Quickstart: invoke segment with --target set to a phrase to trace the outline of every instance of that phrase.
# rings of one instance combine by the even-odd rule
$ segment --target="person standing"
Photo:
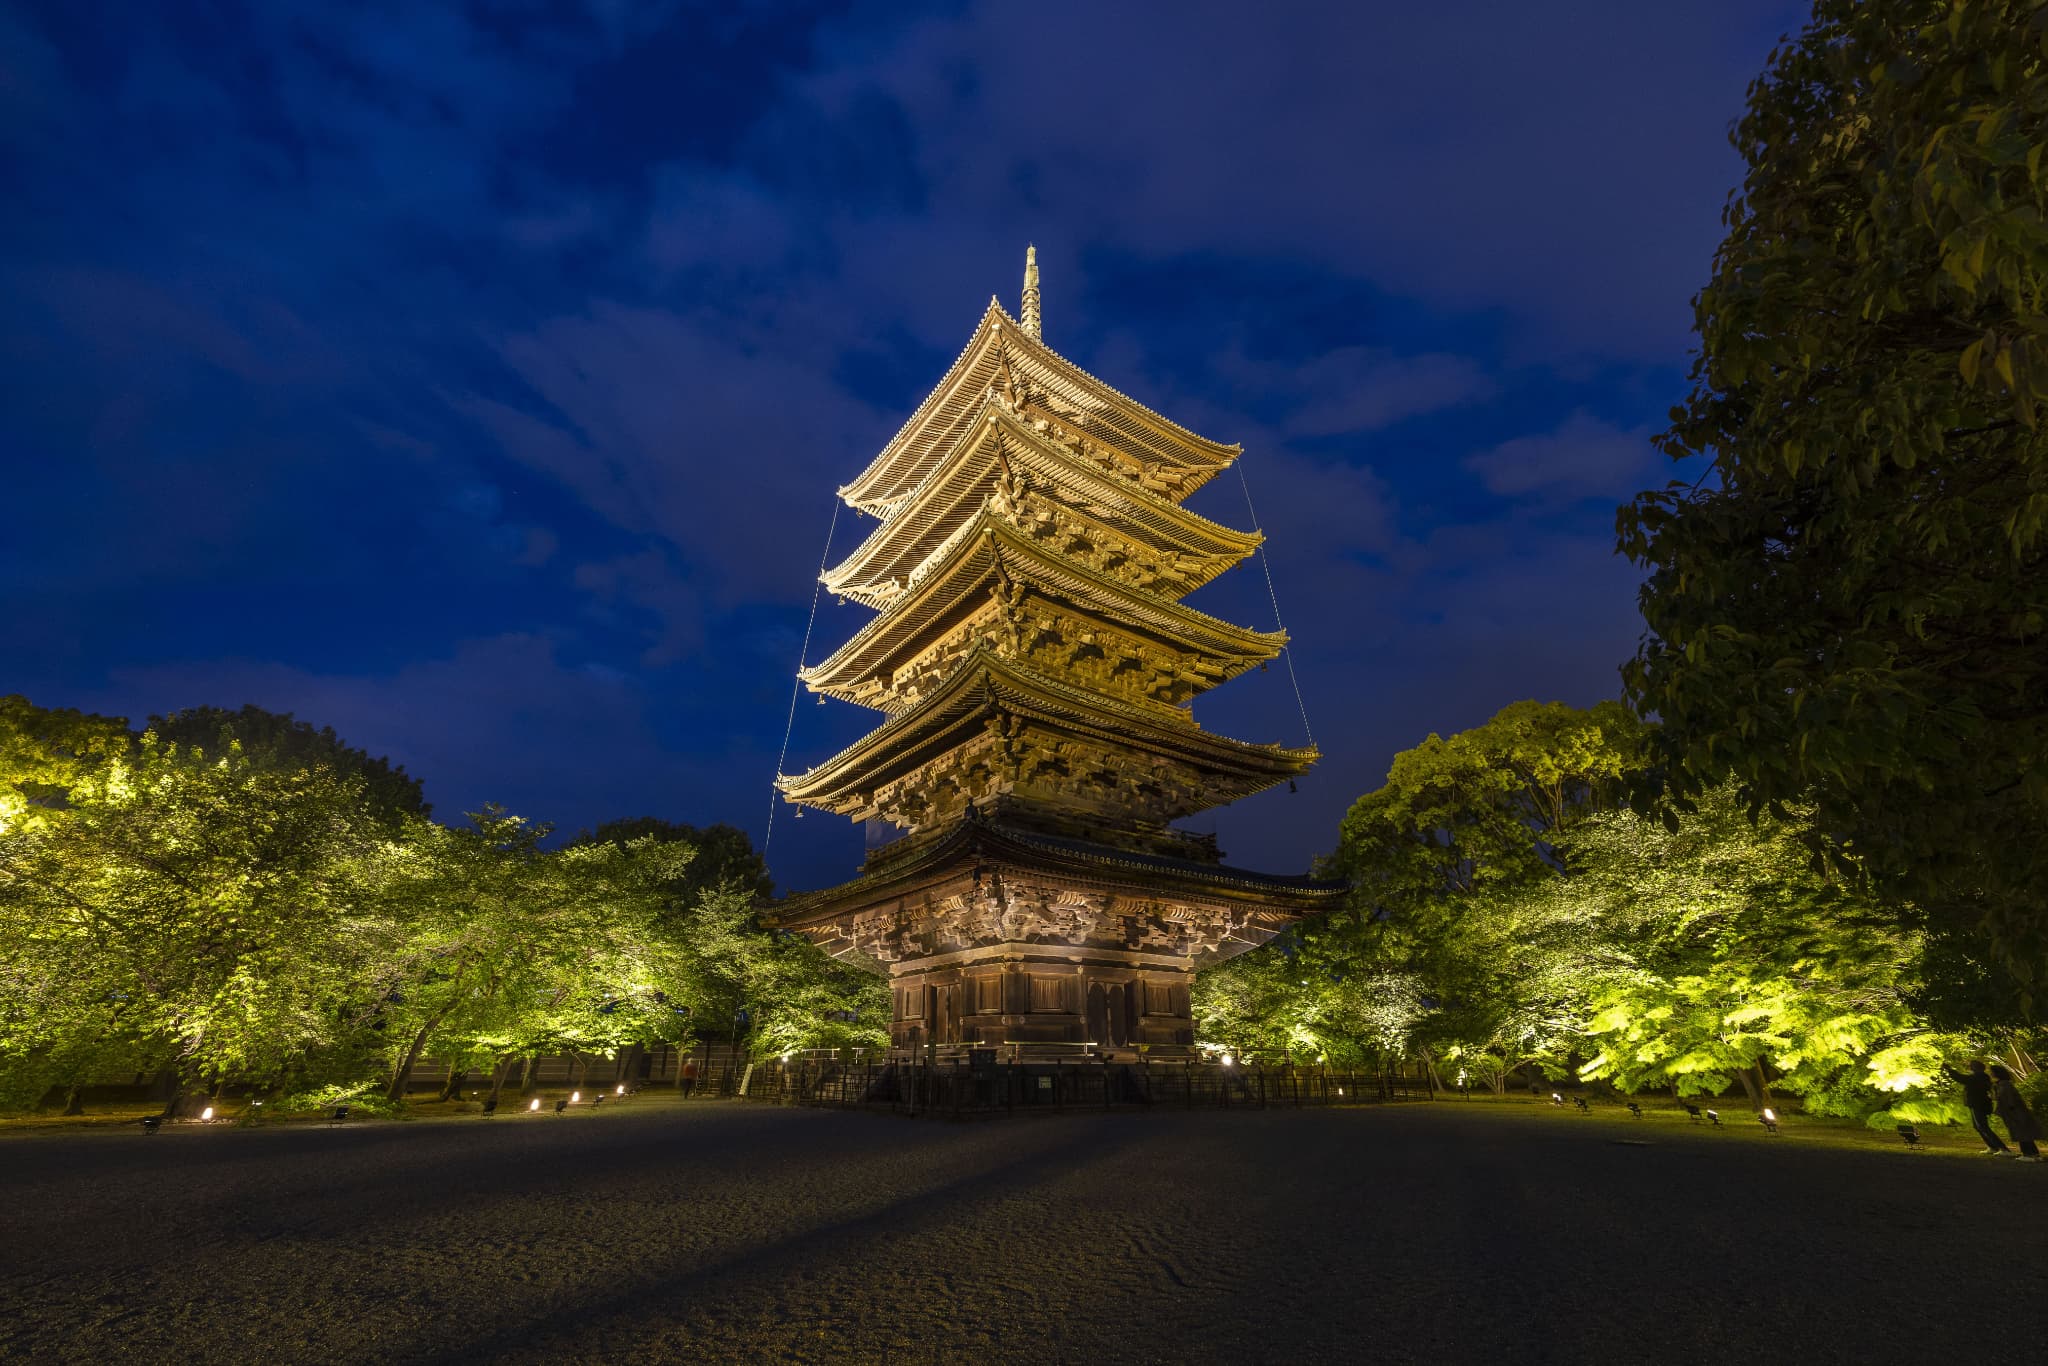
[[[2013,1073],[2003,1065],[1993,1064],[1990,1069],[1994,1082],[1994,1109],[2020,1150],[2020,1161],[2035,1162],[2042,1161],[2038,1146],[2040,1132],[2036,1119],[2016,1088]]]
[[[694,1088],[698,1075],[698,1063],[693,1055],[686,1058],[681,1069],[680,1082],[683,1100],[689,1099]]]
[[[1961,1084],[1973,1127],[1986,1144],[1985,1154],[1999,1156],[2009,1155],[2010,1151],[1991,1126],[1990,1118],[1994,1110],[1992,1079],[1986,1074],[1985,1064],[1980,1058],[1969,1061],[1967,1072],[1944,1066],[1944,1070]]]

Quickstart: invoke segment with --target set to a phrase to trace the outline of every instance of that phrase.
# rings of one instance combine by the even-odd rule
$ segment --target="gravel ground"
[[[1846,1151],[1536,1112],[1422,1104],[1342,1111],[1075,1115],[962,1125],[800,1109],[634,1102],[613,1112],[406,1124],[37,1136],[0,1143],[0,1357],[8,1360],[517,1361],[1692,1361],[1743,1350],[1770,1360],[1897,1362],[1958,1351],[1992,1361],[2048,1360],[2048,1166],[1888,1152]]]

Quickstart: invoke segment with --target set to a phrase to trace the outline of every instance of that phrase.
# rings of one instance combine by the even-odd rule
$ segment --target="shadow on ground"
[[[1889,1359],[1916,1345],[1964,1341],[1991,1358],[2037,1359],[2047,1286],[2048,1168],[1777,1144],[1678,1126],[1655,1129],[1449,1105],[1231,1114],[1114,1114],[967,1126],[713,1103],[572,1116],[363,1128],[39,1137],[8,1142],[0,1188],[11,1227],[0,1251],[0,1357],[84,1361],[145,1354],[193,1359],[954,1361],[1671,1360],[1738,1351],[1809,1360]]]

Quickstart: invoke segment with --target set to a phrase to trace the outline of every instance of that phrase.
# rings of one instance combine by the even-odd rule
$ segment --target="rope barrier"
[[[835,532],[840,501],[835,493],[828,533],[821,559],[796,672],[792,682],[792,689],[785,730],[776,768],[776,778],[782,777],[793,730],[794,719],[801,689],[801,673],[807,665],[809,647]],[[765,863],[772,840],[773,829],[779,794],[771,781],[770,808],[761,853]]]
[[[1241,453],[1235,464],[1247,504],[1254,531],[1261,536],[1259,558],[1269,593],[1277,630],[1285,632],[1270,564],[1269,555],[1244,469],[1244,461]],[[1294,664],[1291,641],[1282,651],[1309,747],[1314,748],[1315,744],[1304,699]]]

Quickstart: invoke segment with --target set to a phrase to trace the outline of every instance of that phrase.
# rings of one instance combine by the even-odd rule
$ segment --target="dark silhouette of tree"
[[[1654,740],[1669,795],[1681,811],[1732,773],[1753,814],[1811,800],[1815,843],[1841,867],[1871,876],[1902,919],[1930,930],[1933,966],[1956,964],[1967,979],[1997,969],[1996,1006],[1977,982],[1930,983],[1929,1000],[1969,1001],[1973,1013],[2039,1008],[2048,979],[2048,438],[2040,419],[2048,394],[2048,8],[2022,0],[1819,0],[1808,30],[1776,51],[1732,137],[1749,170],[1723,216],[1729,231],[1696,306],[1694,389],[1661,442],[1669,455],[1712,460],[1701,480],[1642,495],[1619,515],[1620,547],[1649,573],[1640,597],[1649,633],[1624,673],[1631,702],[1661,723]]]
[[[679,900],[692,905],[706,892],[731,883],[754,900],[766,899],[773,894],[773,883],[765,863],[744,831],[723,822],[700,828],[651,816],[614,820],[576,835],[573,844],[604,842],[623,844],[650,837],[658,841],[688,843],[698,851],[672,889]]]
[[[155,732],[162,741],[211,756],[222,754],[231,741],[239,743],[248,762],[257,770],[288,772],[324,764],[342,775],[359,777],[364,783],[369,801],[376,809],[395,818],[401,815],[428,817],[432,807],[423,799],[422,781],[407,774],[403,767],[347,744],[331,727],[321,727],[248,704],[236,711],[205,705],[151,717],[145,729]]]

